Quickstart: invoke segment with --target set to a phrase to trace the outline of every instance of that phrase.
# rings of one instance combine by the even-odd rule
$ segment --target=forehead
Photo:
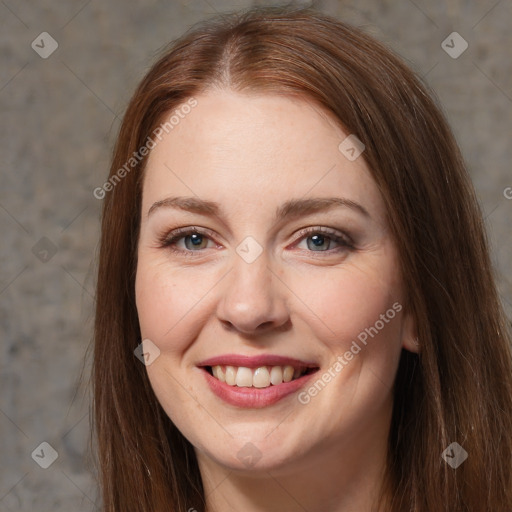
[[[174,115],[172,127],[152,149],[146,166],[143,196],[143,212],[147,212],[153,203],[168,196],[195,196],[242,208],[248,212],[250,204],[255,208],[275,209],[285,199],[308,197],[342,196],[354,201],[366,204],[370,213],[378,217],[383,215],[382,199],[362,155],[351,162],[338,146],[351,134],[343,129],[334,117],[320,106],[303,98],[271,94],[250,94],[215,90],[196,96],[197,105],[176,116],[176,109],[164,118],[163,123]]]

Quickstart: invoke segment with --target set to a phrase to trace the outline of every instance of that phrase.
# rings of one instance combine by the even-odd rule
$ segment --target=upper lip
[[[215,356],[199,362],[197,366],[216,366],[220,365],[225,366],[230,366],[256,368],[266,366],[291,366],[295,368],[318,368],[318,364],[310,361],[306,361],[279,355],[265,354],[254,356],[250,356],[238,354],[225,354],[223,355]]]

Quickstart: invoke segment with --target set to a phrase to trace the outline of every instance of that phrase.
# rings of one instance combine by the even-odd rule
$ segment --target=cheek
[[[173,304],[172,293],[173,285],[166,279],[165,275],[162,276],[152,268],[144,264],[139,262],[135,284],[135,291],[136,303],[142,338],[149,338],[155,341],[162,337],[166,330],[170,328],[168,315],[162,313],[170,307],[172,311],[176,305]]]
[[[211,285],[208,275],[200,270],[186,273],[170,269],[164,264],[151,262],[142,258],[139,262],[135,285],[136,302],[142,338],[150,338],[163,350],[173,352],[183,350],[183,346],[187,341],[187,336],[182,335],[184,331],[188,332],[188,337],[191,337],[190,326],[190,319],[194,317],[194,325],[198,326],[197,317],[201,302]]]
[[[139,257],[135,286],[136,303],[142,339],[149,339],[160,349],[160,355],[146,369],[152,388],[158,400],[168,415],[186,437],[198,441],[193,426],[197,421],[196,415],[200,400],[194,398],[196,394],[187,376],[187,369],[182,358],[183,354],[194,341],[201,328],[201,323],[198,318],[201,299],[210,287],[203,277],[195,272],[185,273],[170,269],[165,263],[153,261],[149,258]]]
[[[304,329],[309,329],[316,343],[320,342],[328,355],[325,362],[325,379],[333,382],[332,393],[326,393],[321,400],[337,400],[341,397],[357,399],[354,403],[366,404],[383,399],[392,386],[400,358],[402,342],[402,300],[399,276],[392,257],[383,258],[381,253],[378,258],[366,260],[365,264],[351,265],[327,272],[321,270],[316,273],[312,271],[295,280],[293,291],[304,304],[303,311],[308,312]],[[317,392],[312,389],[312,396]]]
[[[313,381],[298,396],[299,402],[305,406],[305,410],[330,411],[325,414],[319,414],[317,419],[311,419],[310,431],[324,437],[344,435],[350,432],[358,432],[367,427],[369,421],[381,421],[390,399],[401,352],[402,306],[399,283],[391,266],[388,273],[382,271],[382,266],[351,267],[347,265],[344,269],[323,278],[313,279],[311,275],[298,281],[296,292],[301,298],[308,297],[304,302],[315,315],[310,315],[307,323],[316,345],[321,344],[327,356],[317,379]]]
[[[399,281],[392,267],[386,270],[382,265],[369,265],[348,266],[327,271],[325,269],[313,270],[294,280],[292,287],[294,293],[311,313],[310,317],[319,338],[334,346],[339,345],[341,349],[359,334],[375,324],[389,309],[393,310],[385,317],[385,327],[378,323],[379,330],[398,333],[400,322],[396,319],[398,306],[393,309],[393,304],[401,301]]]

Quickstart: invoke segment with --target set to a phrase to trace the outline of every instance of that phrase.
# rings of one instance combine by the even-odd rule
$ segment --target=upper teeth
[[[289,365],[283,367],[279,366],[273,366],[271,367],[265,366],[254,369],[246,367],[241,367],[227,366],[223,367],[218,365],[212,367],[213,376],[231,386],[264,388],[273,385],[277,385],[285,382],[289,382],[295,378],[298,378],[302,373],[302,369],[296,369]]]

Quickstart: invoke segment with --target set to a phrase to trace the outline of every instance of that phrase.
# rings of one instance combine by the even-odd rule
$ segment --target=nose
[[[264,251],[256,260],[249,263],[235,253],[233,268],[223,281],[222,296],[218,304],[217,316],[225,328],[232,330],[236,330],[244,334],[260,334],[277,329],[286,329],[290,320],[287,302],[288,289],[271,267]]]

